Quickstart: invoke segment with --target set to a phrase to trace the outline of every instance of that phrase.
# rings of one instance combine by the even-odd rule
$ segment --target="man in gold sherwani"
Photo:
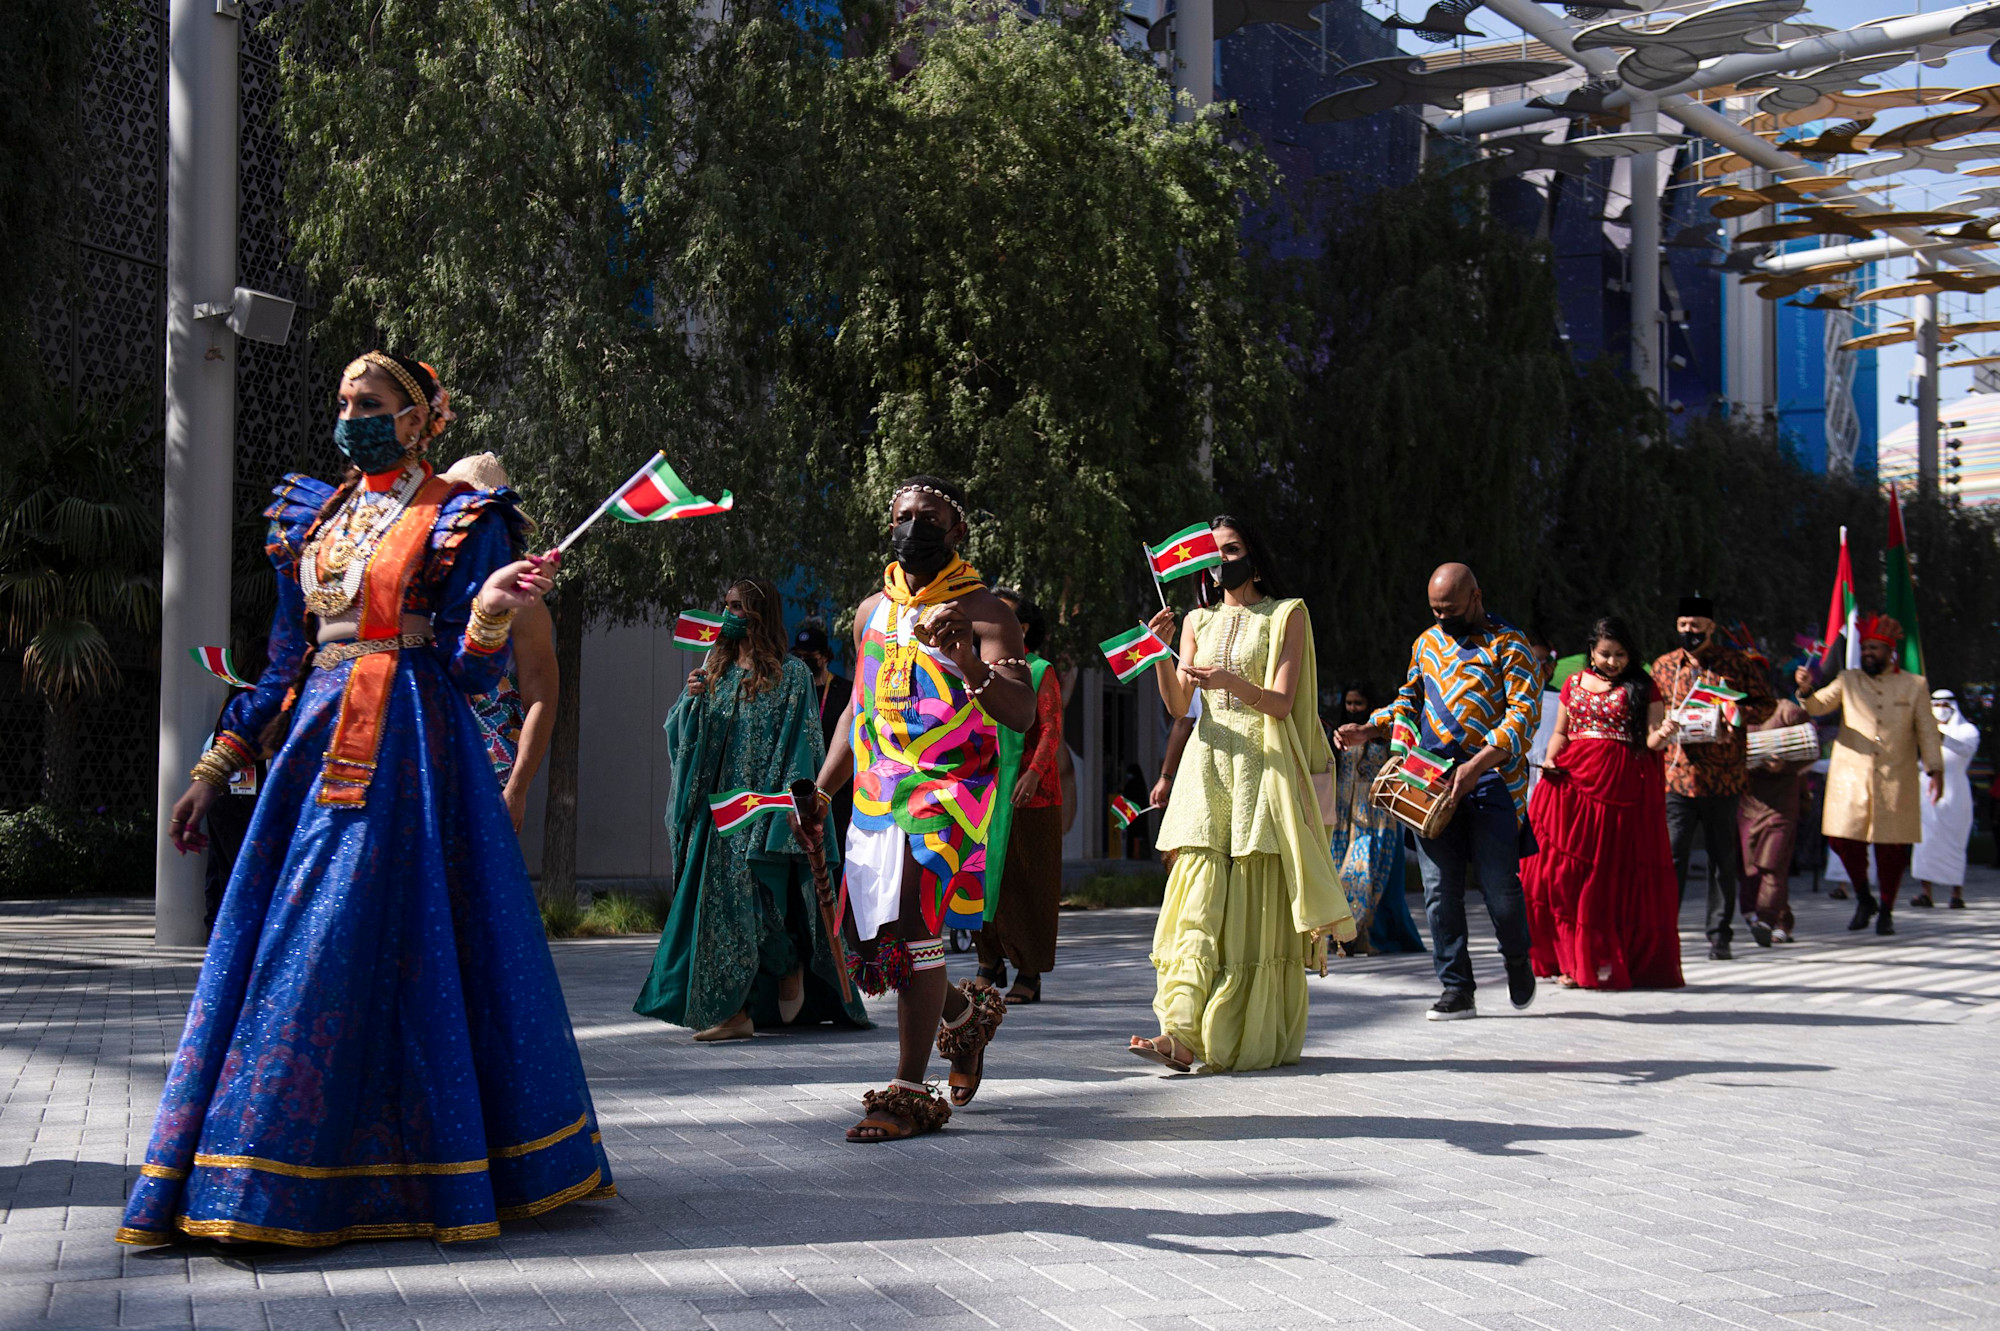
[[[1896,620],[1877,614],[1860,623],[1862,669],[1847,669],[1815,692],[1812,666],[1803,664],[1795,674],[1802,706],[1814,718],[1840,711],[1841,723],[1828,768],[1822,830],[1855,884],[1857,905],[1849,930],[1861,930],[1874,917],[1878,935],[1894,934],[1892,912],[1900,882],[1910,862],[1912,848],[1922,837],[1918,765],[1928,774],[1930,801],[1941,798],[1944,771],[1939,730],[1929,704],[1929,685],[1923,677],[1903,671],[1895,660],[1904,631]],[[1868,888],[1868,846],[1874,845],[1880,908]]]

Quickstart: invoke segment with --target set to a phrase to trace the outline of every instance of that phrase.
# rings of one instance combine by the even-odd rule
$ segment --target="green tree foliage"
[[[810,563],[849,602],[879,579],[887,499],[900,477],[923,471],[965,481],[980,514],[970,555],[989,576],[1036,589],[1080,639],[1106,620],[1128,620],[1150,597],[1136,543],[1165,535],[1211,502],[1198,462],[1205,443],[1218,453],[1250,449],[1256,411],[1277,388],[1283,367],[1267,329],[1245,317],[1250,282],[1239,233],[1243,208],[1268,194],[1268,163],[1224,140],[1216,120],[1175,123],[1170,89],[1153,65],[1119,46],[1117,5],[1082,4],[1052,22],[988,0],[952,0],[917,11],[878,55],[843,61],[833,70],[828,172],[845,182],[841,215],[827,219],[824,280],[838,300],[828,317],[790,321],[777,349],[775,429],[811,441],[810,473],[853,478],[833,494],[805,549]]]
[[[1296,392],[1273,428],[1271,454],[1254,469],[1233,466],[1221,477],[1228,503],[1268,526],[1316,615],[1324,685],[1361,676],[1381,688],[1402,680],[1410,639],[1428,623],[1423,583],[1438,562],[1464,560],[1480,575],[1489,608],[1518,625],[1540,627],[1563,653],[1580,650],[1583,631],[1601,614],[1624,616],[1649,654],[1669,648],[1676,599],[1695,590],[1715,598],[1724,620],[1743,619],[1780,661],[1791,654],[1794,632],[1821,630],[1842,525],[1848,526],[1864,603],[1878,607],[1886,506],[1872,485],[1802,471],[1769,428],[1710,416],[1677,425],[1613,365],[1574,366],[1557,335],[1557,299],[1544,245],[1494,223],[1477,197],[1430,177],[1340,208],[1347,221],[1317,263],[1277,271],[1294,306],[1290,326],[1318,330],[1295,348]],[[1920,603],[1932,676],[1948,684],[1989,677],[2000,652],[2000,547],[1991,515],[1939,507],[1910,517]]]
[[[19,653],[23,686],[46,702],[42,804],[65,812],[77,803],[81,715],[89,701],[117,688],[121,680],[113,640],[122,634],[157,632],[159,612],[159,474],[151,462],[158,446],[141,425],[151,413],[144,402],[117,409],[73,405],[62,390],[50,390],[40,402],[43,419],[14,437],[0,462],[0,643]]]
[[[1003,4],[948,0],[896,23],[887,7],[861,3],[817,26],[788,7],[756,0],[704,18],[691,2],[449,0],[417,9],[308,0],[286,13],[284,121],[296,152],[288,193],[297,250],[328,307],[320,338],[343,349],[383,341],[437,364],[463,418],[448,439],[455,451],[496,450],[551,537],[577,520],[658,447],[699,491],[736,493],[731,517],[632,530],[607,523],[573,551],[554,604],[566,686],[552,751],[548,896],[567,891],[579,642],[588,621],[640,619],[710,599],[724,575],[810,568],[834,601],[851,602],[879,579],[887,498],[901,474],[927,469],[968,481],[981,511],[974,552],[992,574],[1028,582],[1079,620],[1131,615],[1140,571],[1132,544],[1203,501],[1195,460],[1204,436],[1232,448],[1281,367],[1241,308],[1240,207],[1264,188],[1262,159],[1224,142],[1212,120],[1178,125],[1156,69],[1118,46],[1116,5],[1099,0],[1042,21]]]

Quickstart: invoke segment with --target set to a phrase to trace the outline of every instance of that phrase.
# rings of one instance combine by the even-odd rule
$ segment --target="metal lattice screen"
[[[136,0],[130,22],[104,27],[87,96],[88,116],[100,148],[84,179],[88,202],[76,222],[74,280],[36,311],[43,358],[56,382],[80,398],[110,402],[135,394],[149,404],[155,430],[163,413],[166,211],[167,12],[165,0]],[[331,473],[335,463],[322,429],[333,384],[306,337],[312,318],[299,272],[291,266],[282,213],[285,153],[274,115],[278,90],[275,40],[257,21],[278,8],[281,0],[256,0],[243,6],[240,67],[239,283],[300,302],[291,340],[283,348],[243,342],[239,351],[236,456],[239,568],[261,548],[262,522],[257,516],[274,481],[288,469]],[[153,803],[157,746],[158,642],[117,643],[122,687],[92,703],[84,723],[82,804],[139,812]],[[0,808],[33,804],[40,792],[43,705],[20,691],[17,659],[0,663]],[[233,615],[238,642],[261,636],[269,596],[251,595]]]

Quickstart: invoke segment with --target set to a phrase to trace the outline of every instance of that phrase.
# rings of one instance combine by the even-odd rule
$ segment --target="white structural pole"
[[[1947,252],[1952,248],[1948,243],[1931,241],[1922,246],[1914,246],[1894,236],[1873,240],[1777,254],[1761,260],[1759,266],[1765,272],[1780,274],[1837,262],[1869,262],[1927,252]],[[1963,258],[1978,257],[1967,254]]]
[[[1776,410],[1776,340],[1773,302],[1763,300],[1752,285],[1734,281],[1722,282],[1725,317],[1725,392],[1732,414],[1747,413],[1753,422]],[[1728,219],[1725,224],[1733,244],[1735,234],[1764,223],[1759,213]],[[1751,183],[1754,187],[1768,182],[1764,171],[1755,171]]]
[[[1665,400],[1660,309],[1661,274],[1661,197],[1657,153],[1641,152],[1630,159],[1629,251],[1631,367],[1636,382]],[[1635,103],[1628,128],[1634,133],[1650,133],[1656,129],[1657,117],[1650,100]]]
[[[1659,97],[1733,86],[1758,75],[1819,67],[1864,56],[1941,44],[1956,24],[1975,13],[1993,8],[1989,2],[1916,15],[1797,41],[1776,52],[1753,52],[1724,57],[1688,78],[1652,94]],[[1522,101],[1466,112],[1441,122],[1437,129],[1448,134],[1490,133],[1550,120],[1552,113]],[[1605,97],[1606,107],[1626,106],[1644,92],[1618,88]],[[1512,11],[1489,3],[1489,7],[1546,42],[1547,36],[1514,18]],[[1572,36],[1585,25],[1564,25],[1542,11],[1544,22]],[[1964,44],[1989,40],[1991,34],[1967,34]],[[1618,56],[1603,51],[1614,66]],[[1557,49],[1568,48],[1566,39]]]
[[[1939,450],[1940,410],[1938,377],[1940,350],[1936,294],[1918,295],[1913,301],[1916,353],[1914,369],[1917,379],[1916,403],[1918,454],[1918,499],[1925,502],[1934,501],[1939,494]],[[1919,276],[1933,268],[1927,260],[1920,263]]]
[[[223,687],[190,659],[189,647],[228,644],[237,338],[221,316],[196,318],[196,305],[229,307],[237,276],[238,20],[215,0],[169,0],[165,447],[155,942],[161,946],[200,946],[204,940],[203,857],[177,854],[165,837],[170,808],[183,792],[223,697]]]
[[[1196,110],[1207,107],[1214,101],[1214,0],[1178,0],[1175,12],[1175,89],[1187,94]],[[1185,118],[1191,114],[1183,108],[1176,113]]]

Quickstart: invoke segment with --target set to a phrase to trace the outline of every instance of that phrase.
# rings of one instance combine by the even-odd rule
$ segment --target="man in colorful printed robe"
[[[983,1073],[984,1048],[1005,1009],[998,992],[969,981],[947,987],[941,933],[950,926],[977,928],[987,913],[986,848],[997,796],[998,726],[1024,733],[1035,721],[1036,701],[1019,620],[955,551],[967,536],[964,495],[948,482],[918,475],[900,485],[892,501],[891,540],[898,559],[885,570],[883,590],[860,603],[855,614],[856,677],[851,698],[816,784],[828,798],[852,776],[854,809],[846,843],[845,894],[857,937],[874,958],[861,975],[898,990],[899,1062],[889,1089],[864,1096],[865,1118],[847,1134],[852,1141],[889,1141],[933,1130],[972,1099]],[[922,1082],[933,1043],[951,1060],[949,1104],[935,1097]]]

